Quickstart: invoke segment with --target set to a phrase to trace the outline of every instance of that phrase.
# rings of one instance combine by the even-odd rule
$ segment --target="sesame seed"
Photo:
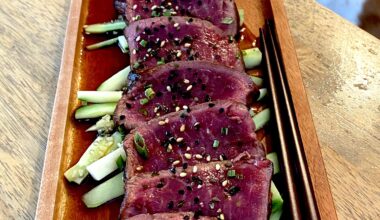
[[[220,161],[223,161],[224,160],[222,155],[219,156]]]
[[[138,171],[141,171],[143,168],[143,166],[140,166],[136,167],[137,172]]]
[[[179,6],[176,6],[175,9],[178,10],[179,10]]]
[[[240,32],[243,32],[247,29],[245,27],[241,29]]]
[[[136,49],[133,49],[132,53],[135,55],[137,53]]]
[[[178,142],[178,143],[183,141],[184,138],[180,137],[175,140]]]
[[[137,9],[137,5],[135,5],[137,4],[133,5],[132,9],[135,10]]]
[[[155,107],[154,109],[154,113],[157,113],[158,109],[158,107]]]
[[[172,145],[170,143],[167,148],[167,151],[170,152],[172,151]]]
[[[158,6],[157,5],[153,5],[151,8],[151,10],[155,10]]]
[[[211,161],[211,156],[209,154],[206,158],[206,161],[209,162]]]
[[[192,85],[189,85],[186,90],[189,91],[192,89]]]
[[[165,123],[169,123],[169,118],[165,118]]]
[[[216,164],[215,168],[217,169],[215,170],[220,170],[221,167],[220,164]]]
[[[175,110],[177,113],[180,109],[181,108],[177,106],[175,109]]]
[[[164,47],[165,43],[165,41],[162,41],[160,45],[160,47]]]
[[[196,154],[195,157],[197,159],[202,159],[204,157],[202,155],[198,154]]]
[[[197,170],[197,166],[194,166],[192,170],[193,173],[196,173],[198,169]]]
[[[191,82],[187,79],[184,79],[184,83],[187,84]]]
[[[185,131],[185,124],[182,124],[180,128],[180,131],[183,132]]]
[[[217,213],[221,213],[222,211],[220,207],[217,211]]]
[[[191,44],[190,43],[186,43],[183,45],[187,48],[191,47]]]
[[[139,35],[136,39],[137,42],[140,41],[141,37]]]
[[[224,180],[222,183],[222,185],[223,187],[227,186],[228,182],[228,180]]]
[[[224,214],[222,212],[219,216],[220,219],[222,220],[226,219],[224,217]]]
[[[198,185],[197,187],[198,189],[202,188],[202,185]]]
[[[179,23],[174,23],[173,27],[174,26],[175,27],[179,27]]]
[[[180,175],[180,177],[186,177],[187,175],[187,173],[185,172],[181,172]]]
[[[191,157],[192,155],[188,153],[185,153],[184,155],[186,159],[191,159]]]
[[[173,162],[172,165],[175,166],[179,164],[180,162],[181,161],[177,160]]]
[[[190,147],[188,146],[186,149],[186,151],[190,151]]]
[[[182,55],[181,51],[178,51],[176,55],[178,57],[180,57]]]
[[[241,38],[239,39],[244,40],[245,39],[244,35],[241,35]]]
[[[158,124],[161,125],[165,125],[166,124],[165,121],[159,121]]]
[[[186,106],[185,104],[183,107],[184,110],[187,110],[188,108],[187,104]]]
[[[172,87],[168,86],[166,88],[168,92],[171,92],[171,88]]]

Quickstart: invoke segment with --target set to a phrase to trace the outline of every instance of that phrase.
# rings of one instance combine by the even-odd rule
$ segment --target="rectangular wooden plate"
[[[76,90],[94,90],[101,82],[127,65],[129,63],[116,47],[95,51],[89,53],[84,49],[84,45],[106,39],[100,36],[84,38],[82,28],[84,24],[102,22],[114,19],[116,15],[113,5],[113,0],[106,1],[102,0],[72,0],[69,16],[60,74],[58,82],[48,141],[46,151],[45,161],[37,210],[35,219],[117,219],[121,199],[106,204],[96,209],[87,209],[81,201],[81,196],[90,189],[95,186],[93,182],[87,182],[79,186],[67,182],[64,178],[63,172],[76,162],[96,135],[84,132],[85,128],[89,127],[90,123],[80,123],[73,118],[73,113],[80,103],[76,99]],[[259,35],[259,28],[264,26],[265,19],[271,18],[275,20],[275,25],[284,65],[292,97],[298,97],[293,99],[294,106],[304,148],[308,166],[318,208],[321,219],[336,219],[336,214],[314,126],[299,67],[282,0],[236,0],[238,7],[245,9],[245,24],[255,37]]]

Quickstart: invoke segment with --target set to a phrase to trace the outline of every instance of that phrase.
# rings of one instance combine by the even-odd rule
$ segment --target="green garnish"
[[[139,62],[135,62],[133,66],[134,69],[136,69],[140,67],[140,63]]]
[[[221,129],[221,134],[224,135],[228,135],[228,128],[224,127],[222,128]]]
[[[236,171],[234,170],[228,170],[227,175],[229,178],[233,178],[236,177]]]
[[[124,161],[122,157],[123,156],[118,156],[120,157],[116,160],[116,164],[119,170],[122,171],[124,167]]]
[[[147,98],[142,98],[144,99],[140,99],[140,104],[143,105],[147,104],[149,101]]]
[[[148,46],[147,45],[147,41],[145,41],[144,39],[140,41],[140,45],[144,47]]]
[[[171,12],[172,11],[168,10],[163,12],[163,16],[167,16],[167,17],[171,16]]]
[[[145,95],[149,101],[150,100],[153,99],[155,97],[155,93],[153,89],[151,88],[147,88],[145,91]]]
[[[214,140],[213,144],[213,148],[217,148],[218,147],[220,142],[218,140]]]
[[[153,12],[152,10],[151,16],[154,17],[159,17],[160,16],[158,12],[154,10]]]
[[[161,65],[165,64],[165,61],[163,57],[158,61],[157,60],[157,65]]]
[[[148,157],[148,151],[146,147],[144,138],[137,132],[136,132],[134,136],[134,144],[135,148],[138,153],[143,159],[147,159]]]
[[[232,17],[227,17],[223,18],[223,19],[221,23],[226,24],[232,24],[234,20]]]

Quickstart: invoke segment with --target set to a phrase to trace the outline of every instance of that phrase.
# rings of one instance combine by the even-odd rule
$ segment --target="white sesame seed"
[[[252,46],[255,47],[256,47],[256,40],[255,40],[252,42]]]
[[[186,90],[189,91],[192,89],[192,85],[189,85]]]
[[[197,166],[193,166],[192,172],[195,173],[196,173],[198,169]]]
[[[164,47],[165,43],[165,41],[161,41],[160,47]]]
[[[198,185],[197,187],[198,189],[202,188],[202,185]]]
[[[166,88],[168,92],[171,92],[171,88],[172,87],[168,86]]]
[[[173,162],[172,165],[175,166],[179,164],[180,162],[181,161],[177,160]]]
[[[166,124],[165,121],[159,121],[158,124],[161,125],[165,125]]]
[[[183,107],[184,110],[187,110],[188,108],[187,104],[186,106],[185,104]]]
[[[219,216],[220,219],[222,220],[226,219],[224,217],[224,214],[222,212]]]
[[[223,187],[227,186],[228,182],[228,180],[224,180],[222,183],[222,185]]]
[[[217,211],[217,213],[223,212],[222,211],[220,207]]]
[[[187,84],[191,82],[187,79],[184,79],[184,83]]]
[[[209,154],[206,158],[206,161],[209,162],[211,161],[211,156]]]
[[[224,160],[222,155],[219,156],[220,161],[223,161]]]
[[[135,55],[137,53],[136,49],[133,49],[132,53]]]
[[[176,55],[178,57],[180,57],[182,54],[181,50],[180,52],[179,50]]]
[[[216,164],[215,168],[217,169],[215,170],[220,170],[221,166],[220,168],[220,164]]]
[[[153,5],[151,8],[151,10],[155,10],[158,6],[157,5]]]
[[[181,172],[180,175],[180,177],[186,177],[187,175],[187,173],[185,172]]]
[[[179,38],[174,38],[174,41],[179,41]]]
[[[185,130],[185,124],[182,124],[180,128],[180,132],[184,132]]]
[[[179,25],[179,23],[174,23],[174,27],[178,27]]]
[[[167,148],[168,152],[171,152],[172,150],[172,145],[170,143]]]
[[[143,166],[140,166],[136,167],[137,172],[138,171],[141,171],[143,168]]]
[[[197,159],[202,159],[204,157],[202,155],[198,154],[196,154],[195,157]]]
[[[191,47],[191,44],[190,43],[186,43],[183,45],[187,48]]]
[[[175,109],[175,110],[177,113],[180,109],[181,108],[177,106]]]
[[[157,113],[158,109],[158,107],[155,107],[154,109],[154,113]]]
[[[165,118],[165,123],[169,123],[169,118]]]
[[[184,138],[180,137],[175,140],[178,142],[178,143],[183,141]]]
[[[192,155],[188,153],[185,153],[184,155],[186,159],[191,159],[191,157]]]
[[[176,6],[175,9],[178,10],[179,10],[179,6]]]
[[[241,35],[241,40],[244,40],[245,39],[244,35]]]
[[[136,39],[137,42],[140,41],[141,37],[139,35]]]
[[[137,4],[133,5],[132,9],[135,10],[137,9]]]
[[[190,151],[190,147],[188,146],[186,149],[186,151]]]
[[[240,32],[243,32],[247,29],[245,27],[241,29]]]

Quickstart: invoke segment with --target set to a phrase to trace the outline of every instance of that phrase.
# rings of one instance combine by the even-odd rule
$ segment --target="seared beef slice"
[[[169,169],[175,173],[177,168],[199,163],[203,163],[218,160],[231,160],[243,154],[249,157],[263,157],[264,153],[261,146],[256,139],[255,128],[253,121],[250,116],[246,106],[232,101],[218,101],[214,103],[205,103],[188,108],[183,111],[171,113],[164,117],[158,118],[150,121],[145,125],[136,128],[127,136],[124,142],[124,147],[128,156],[126,174],[128,178],[133,176],[135,172],[156,172]],[[138,146],[145,145],[147,155],[138,152]],[[137,136],[142,138],[145,143],[138,141],[135,144]]]
[[[200,61],[179,61],[159,66],[146,72],[142,76],[129,91],[124,94],[116,109],[114,119],[117,124],[122,124],[129,129],[134,128],[158,116],[162,116],[171,112],[177,111],[185,106],[189,106],[213,100],[232,100],[248,105],[253,101],[253,96],[258,90],[249,77],[244,72],[240,72],[235,70],[208,62]]]
[[[169,171],[162,171],[153,176],[148,173],[136,175],[129,180],[126,185],[126,196],[122,206],[121,215],[121,220],[135,215],[149,213],[176,212],[185,212],[189,211],[194,212],[196,216],[209,216],[232,220],[259,220],[268,218],[268,206],[270,199],[269,195],[272,172],[272,166],[270,161],[265,160],[256,160],[240,161],[233,164],[229,162],[216,162],[205,164],[200,164],[193,167],[189,167],[174,174]]]
[[[223,35],[223,32],[217,27],[206,21],[194,18],[184,17],[157,17],[133,22],[130,26],[125,29],[125,34],[127,38],[130,51],[130,62],[133,69],[138,72],[155,67],[155,66],[174,61],[199,60],[208,61],[216,63],[242,71],[244,71],[244,66],[241,57],[240,51],[237,45],[234,41]]]
[[[127,219],[131,220],[191,220],[195,219],[194,217],[194,213],[188,212],[179,212],[177,213],[168,213],[148,214],[142,214],[134,216],[130,218]],[[213,217],[200,217],[196,219],[203,220],[217,220],[217,218]]]

